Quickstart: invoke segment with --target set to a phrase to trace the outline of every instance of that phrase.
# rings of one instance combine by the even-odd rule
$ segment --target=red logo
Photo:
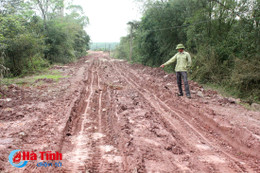
[[[45,162],[41,162],[37,163],[37,167],[49,167],[51,166],[60,167],[62,166],[62,162],[61,164],[60,160],[62,160],[62,153],[56,152],[52,153],[51,151],[45,151],[39,152],[39,154],[37,157],[37,154],[36,153],[32,151],[32,152],[25,151],[21,152],[20,150],[15,150],[11,152],[9,156],[9,161],[11,165],[18,168],[22,168],[25,167],[29,160],[30,161],[36,161],[38,157],[39,155],[40,160],[51,161],[59,161],[59,162],[52,163],[54,162],[49,163]]]
[[[22,160],[37,160],[37,154],[32,151],[33,152],[27,152],[23,151],[25,152],[18,152],[13,158],[13,162],[16,163],[21,161]],[[39,152],[40,154],[40,159],[43,160],[53,160],[57,161],[58,160],[62,160],[62,153],[57,152],[53,153],[51,151],[47,151],[45,152]]]

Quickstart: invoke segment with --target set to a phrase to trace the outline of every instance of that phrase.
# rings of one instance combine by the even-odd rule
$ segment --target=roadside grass
[[[236,91],[230,88],[227,88],[216,84],[208,83],[206,84],[202,84],[203,88],[207,90],[214,90],[216,91],[221,95],[225,97],[232,97],[237,99],[238,97],[237,98],[238,93],[236,93]]]
[[[259,104],[260,104],[260,102],[256,100],[250,100],[243,98],[242,98],[238,96],[239,94],[235,89],[228,87],[224,87],[220,85],[207,83],[208,84],[202,84],[203,88],[207,90],[214,90],[218,92],[218,93],[224,97],[231,97],[236,99],[240,99],[241,100],[238,104],[242,105],[244,107],[249,110],[255,110],[249,105],[252,104],[253,102]]]
[[[39,76],[35,76],[34,79],[52,79],[56,81],[59,81],[60,78],[63,78],[63,76],[59,75],[43,75]]]
[[[55,82],[58,82],[61,78],[65,78],[68,76],[63,76],[61,72],[57,70],[54,70],[47,68],[36,74],[30,76],[20,77],[8,78],[0,79],[1,80],[0,85],[6,85],[8,86],[12,84],[20,85],[25,86],[33,85],[36,81],[36,80],[41,79],[51,79]],[[40,81],[41,82],[37,82],[37,86],[44,84],[44,82]]]
[[[38,76],[34,76],[34,78],[35,80],[40,79],[52,79],[57,82],[58,80],[59,82],[59,79],[63,78],[66,76],[62,76],[61,72],[57,70],[52,70],[48,72],[43,74],[39,74]]]

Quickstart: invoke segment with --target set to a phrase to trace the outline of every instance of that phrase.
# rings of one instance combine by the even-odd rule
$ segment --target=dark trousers
[[[190,96],[189,84],[188,83],[187,76],[187,72],[181,71],[183,72],[178,72],[176,73],[177,77],[177,83],[179,91],[180,94],[183,95],[182,86],[182,77],[184,82],[185,88],[185,90],[186,96]]]

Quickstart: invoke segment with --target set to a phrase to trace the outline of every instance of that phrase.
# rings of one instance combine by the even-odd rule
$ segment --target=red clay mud
[[[260,112],[250,111],[236,103],[235,99],[222,97],[215,91],[205,90],[195,82],[190,81],[192,99],[177,96],[176,78],[174,74],[167,74],[161,69],[129,64],[124,61],[110,58],[105,52],[92,52],[87,56],[83,58],[78,62],[64,67],[55,68],[61,71],[67,78],[62,79],[58,82],[43,80],[45,87],[19,87],[14,85],[0,90],[10,100],[1,100],[0,107],[0,171],[5,172],[99,172],[105,173],[110,172],[121,173],[157,172],[162,173],[185,172],[217,172],[221,173],[244,172],[260,172]],[[23,168],[15,168],[8,161],[8,157],[11,151],[16,149],[38,152],[43,151],[60,151],[63,155],[62,166],[58,168],[52,167],[37,167],[37,161],[31,161]]]

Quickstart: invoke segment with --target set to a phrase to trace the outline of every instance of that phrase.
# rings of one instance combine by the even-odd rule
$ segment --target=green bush
[[[260,59],[256,57],[253,58],[248,60],[242,60],[237,58],[235,61],[235,66],[233,72],[232,71],[231,81],[230,85],[235,87],[239,92],[239,96],[245,98],[247,98],[251,100],[260,100],[260,88],[259,90],[260,82]]]
[[[0,10],[0,66],[7,67],[10,69],[10,77],[31,74],[49,66],[49,64],[56,63],[67,63],[73,61],[77,58],[86,55],[86,50],[90,47],[88,46],[90,38],[83,28],[88,22],[87,16],[84,16],[82,8],[79,6],[72,6],[68,9],[69,13],[64,16],[62,15],[60,10],[65,7],[63,1],[50,1],[46,2],[34,1],[17,1],[9,0],[4,3]],[[42,8],[42,3],[47,6],[39,12],[44,13],[44,17],[36,15],[39,13],[37,7]]]

